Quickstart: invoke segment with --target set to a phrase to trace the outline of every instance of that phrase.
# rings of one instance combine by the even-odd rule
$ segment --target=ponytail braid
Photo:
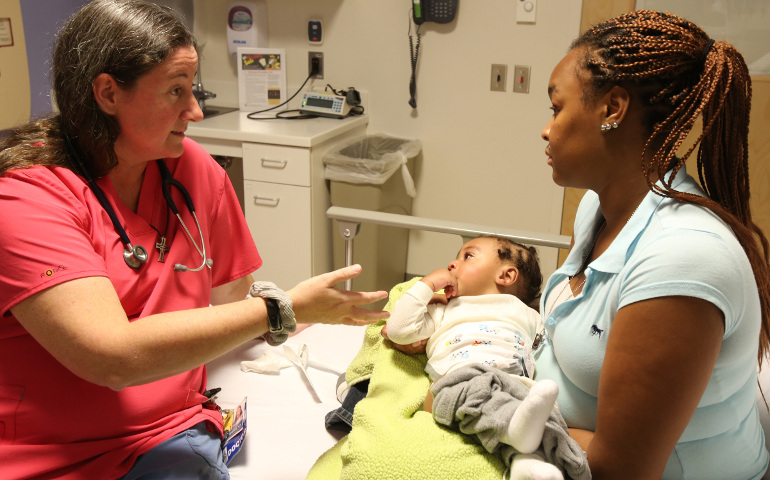
[[[593,27],[576,40],[570,48],[585,48],[581,69],[587,74],[585,101],[589,102],[616,85],[622,86],[641,99],[646,109],[645,123],[650,133],[641,156],[641,168],[650,189],[659,195],[703,206],[711,210],[731,227],[750,261],[759,292],[762,316],[758,362],[761,368],[765,355],[770,351],[770,250],[766,236],[751,218],[748,166],[748,129],[752,91],[750,75],[742,55],[729,43],[711,40],[704,31],[692,23],[668,13],[642,10],[629,13]],[[698,177],[707,197],[677,191],[672,186],[675,176],[698,145],[697,160]],[[685,139],[691,132],[698,116],[702,116],[702,132],[682,156],[676,156]],[[657,186],[653,178],[665,179]]]

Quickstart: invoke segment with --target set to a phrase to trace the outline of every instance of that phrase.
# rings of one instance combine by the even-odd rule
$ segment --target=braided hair
[[[503,262],[515,266],[519,272],[519,279],[514,286],[515,295],[523,302],[528,305],[532,304],[539,294],[543,279],[539,263],[539,259],[535,248],[526,246],[506,238],[498,236],[481,236],[484,238],[490,238],[497,241],[497,251],[499,259]]]
[[[616,85],[624,87],[644,105],[648,138],[641,156],[641,168],[650,189],[659,195],[709,208],[731,227],[750,261],[758,287],[762,316],[758,362],[760,366],[770,346],[770,277],[768,240],[751,217],[748,166],[748,129],[752,88],[747,66],[741,54],[730,43],[711,40],[704,31],[692,23],[669,13],[639,10],[615,18],[589,29],[572,44],[571,49],[582,48],[585,53],[578,69],[586,81],[586,92],[583,101],[589,102]],[[697,164],[699,179],[707,197],[677,191],[672,186],[675,176],[698,145]],[[679,157],[677,153],[700,115],[702,119],[702,132],[691,147]],[[654,178],[665,179],[657,186]]]

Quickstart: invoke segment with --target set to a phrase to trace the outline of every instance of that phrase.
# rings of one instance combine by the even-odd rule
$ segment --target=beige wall
[[[770,235],[770,77],[762,76],[752,77],[753,91],[749,138],[749,162],[752,217],[766,235]],[[635,2],[631,0],[585,0],[581,22],[581,32],[594,24],[634,9]],[[574,219],[577,207],[585,190],[567,188],[565,191],[561,234],[572,235]],[[688,171],[697,178],[697,172],[694,152],[688,164]],[[559,266],[566,258],[566,251],[559,251]],[[701,127],[696,125],[696,132]]]
[[[0,47],[0,130],[8,129],[29,119],[30,111],[30,85],[24,33],[22,26],[20,0],[3,0],[0,4],[0,18],[10,18],[11,22],[14,42],[14,46]]]
[[[450,25],[423,24],[417,92],[418,109],[414,112],[407,103],[410,72],[408,29],[410,0],[269,0],[270,47],[287,49],[289,91],[295,90],[307,75],[307,52],[317,50],[325,53],[325,78],[315,83],[322,88],[328,83],[339,89],[353,86],[368,93],[369,132],[419,138],[423,143],[423,154],[417,163],[416,184],[418,195],[413,204],[413,215],[556,233],[560,231],[563,190],[552,183],[540,133],[550,115],[546,86],[551,70],[566,51],[567,45],[578,34],[581,2],[577,0],[551,0],[539,2],[536,25],[517,24],[514,0],[476,0],[459,2],[458,18]],[[229,2],[224,0],[196,0],[196,27],[206,43],[202,68],[205,88],[217,92],[219,103],[237,105],[235,65],[224,49],[224,17]],[[407,273],[423,274],[448,263],[463,242],[456,236],[413,232],[410,237]],[[530,94],[512,93],[512,71],[515,64],[533,66]],[[309,46],[305,37],[307,19],[321,16],[327,34],[323,46]],[[508,65],[507,92],[489,91],[490,68],[493,63]],[[555,269],[557,251],[543,252],[546,274]]]

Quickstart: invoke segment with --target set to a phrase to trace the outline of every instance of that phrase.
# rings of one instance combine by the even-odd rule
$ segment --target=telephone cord
[[[416,34],[417,39],[415,48],[412,34],[411,33],[411,18],[410,20],[409,40],[411,67],[411,76],[409,88],[410,96],[409,104],[414,110],[417,106],[416,99],[416,73],[421,41],[421,36],[419,32],[421,26],[417,26]]]

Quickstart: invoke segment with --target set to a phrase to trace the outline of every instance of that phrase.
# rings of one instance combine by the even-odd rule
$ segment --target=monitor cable
[[[279,112],[273,117],[255,117],[254,115],[270,111],[283,106],[287,104],[296,97],[299,92],[303,89],[309,80],[315,76],[318,72],[314,68],[296,92],[288,99],[282,103],[273,107],[266,109],[249,113],[246,117],[251,120],[289,119],[305,119],[316,118],[319,116],[313,115],[305,115],[305,114],[294,116],[282,116],[281,114],[298,112],[298,110],[288,110],[283,112]]]

